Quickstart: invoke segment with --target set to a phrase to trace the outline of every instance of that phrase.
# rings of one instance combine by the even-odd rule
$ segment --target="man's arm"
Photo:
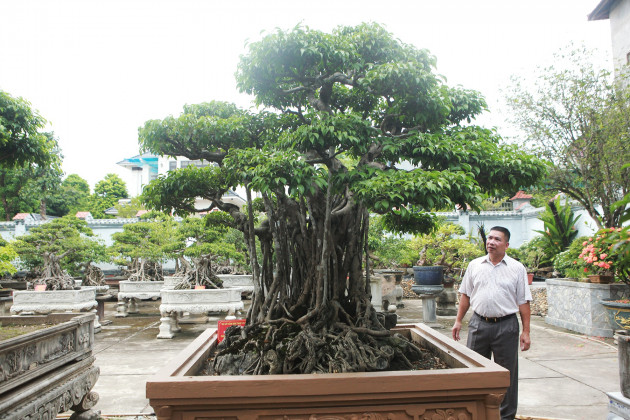
[[[460,296],[459,306],[456,320],[452,329],[452,336],[454,340],[459,341],[460,339],[460,332],[462,324],[463,319],[470,306],[470,297],[462,293]],[[529,327],[529,320],[528,322],[528,329]]]
[[[530,303],[529,301],[519,306],[519,310],[521,318],[523,329],[520,338],[520,347],[522,351],[527,351],[530,347],[531,343],[530,336],[530,318],[531,314]]]

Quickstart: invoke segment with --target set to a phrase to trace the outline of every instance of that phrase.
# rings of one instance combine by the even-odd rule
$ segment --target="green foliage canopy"
[[[26,235],[21,236],[12,243],[22,262],[28,269],[41,271],[50,269],[49,265],[59,261],[61,268],[72,274],[78,274],[82,265],[89,262],[101,262],[105,260],[105,246],[98,240],[93,238],[94,234],[85,221],[72,216],[54,219],[30,230]]]
[[[20,97],[16,98],[0,89],[0,166],[7,167],[19,166],[29,163],[33,163],[45,166],[48,162],[50,150],[47,137],[39,131],[45,126],[46,122],[38,113],[31,108],[31,103]]]
[[[494,131],[467,124],[487,107],[479,93],[446,85],[443,78],[435,73],[435,58],[425,51],[399,41],[377,24],[362,24],[355,27],[338,27],[331,34],[299,27],[266,35],[261,41],[250,43],[248,54],[242,57],[236,75],[239,90],[254,95],[256,103],[269,111],[252,113],[218,101],[186,107],[180,116],[148,121],[138,130],[141,148],[160,154],[206,160],[217,165],[203,168],[190,167],[172,172],[148,185],[143,196],[148,206],[182,214],[193,212],[195,197],[201,197],[233,217],[236,227],[245,233],[255,273],[258,279],[254,235],[261,244],[261,281],[265,283],[252,304],[252,319],[293,316],[300,324],[325,313],[322,305],[331,300],[366,299],[362,262],[365,255],[370,212],[385,215],[390,230],[414,232],[430,230],[434,225],[430,212],[436,208],[479,205],[481,192],[508,194],[533,183],[545,172],[542,162],[512,146],[505,146]],[[226,191],[239,186],[260,194],[267,219],[255,228],[239,207],[221,200]],[[403,162],[412,163],[413,169],[403,169]],[[269,297],[280,292],[279,299]]]
[[[630,86],[626,75],[620,74],[621,80],[614,80],[610,72],[595,65],[592,60],[593,52],[582,47],[560,52],[555,56],[555,65],[538,69],[534,86],[526,83],[524,78],[513,77],[513,85],[507,95],[507,101],[514,114],[514,121],[527,136],[522,142],[553,163],[545,183],[548,188],[562,192],[579,202],[597,222],[600,228],[618,226],[622,208],[612,208],[613,203],[622,199],[630,190],[630,168],[624,166],[630,159]]]

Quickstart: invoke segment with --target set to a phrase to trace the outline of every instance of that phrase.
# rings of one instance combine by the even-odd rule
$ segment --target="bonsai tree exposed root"
[[[249,375],[272,374],[361,372],[391,370],[407,370],[433,368],[446,368],[445,364],[436,359],[429,351],[420,348],[403,336],[382,327],[375,317],[362,317],[371,321],[365,326],[353,326],[336,320],[336,311],[329,305],[313,322],[302,324],[286,319],[263,322],[244,327],[231,327],[227,329],[224,340],[219,344],[216,354],[205,373],[211,375]]]

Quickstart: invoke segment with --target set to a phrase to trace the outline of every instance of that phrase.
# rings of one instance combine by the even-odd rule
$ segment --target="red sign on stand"
[[[225,337],[225,332],[228,327],[236,325],[237,326],[245,326],[246,320],[247,319],[234,319],[232,320],[219,320],[218,323],[218,342],[221,342]]]

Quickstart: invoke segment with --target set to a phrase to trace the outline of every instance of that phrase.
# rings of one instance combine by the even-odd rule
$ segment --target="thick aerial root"
[[[226,332],[226,338],[220,345],[206,373],[216,375],[318,373],[359,372],[391,370],[403,370],[447,367],[428,351],[420,348],[399,334],[382,334],[380,330],[366,331],[337,323],[329,330],[325,329],[315,332],[308,326],[300,326],[292,321],[260,324],[243,328],[231,326]]]
[[[46,284],[46,290],[74,290],[74,279],[67,275],[60,277],[54,277],[40,278],[35,281],[36,284]]]

